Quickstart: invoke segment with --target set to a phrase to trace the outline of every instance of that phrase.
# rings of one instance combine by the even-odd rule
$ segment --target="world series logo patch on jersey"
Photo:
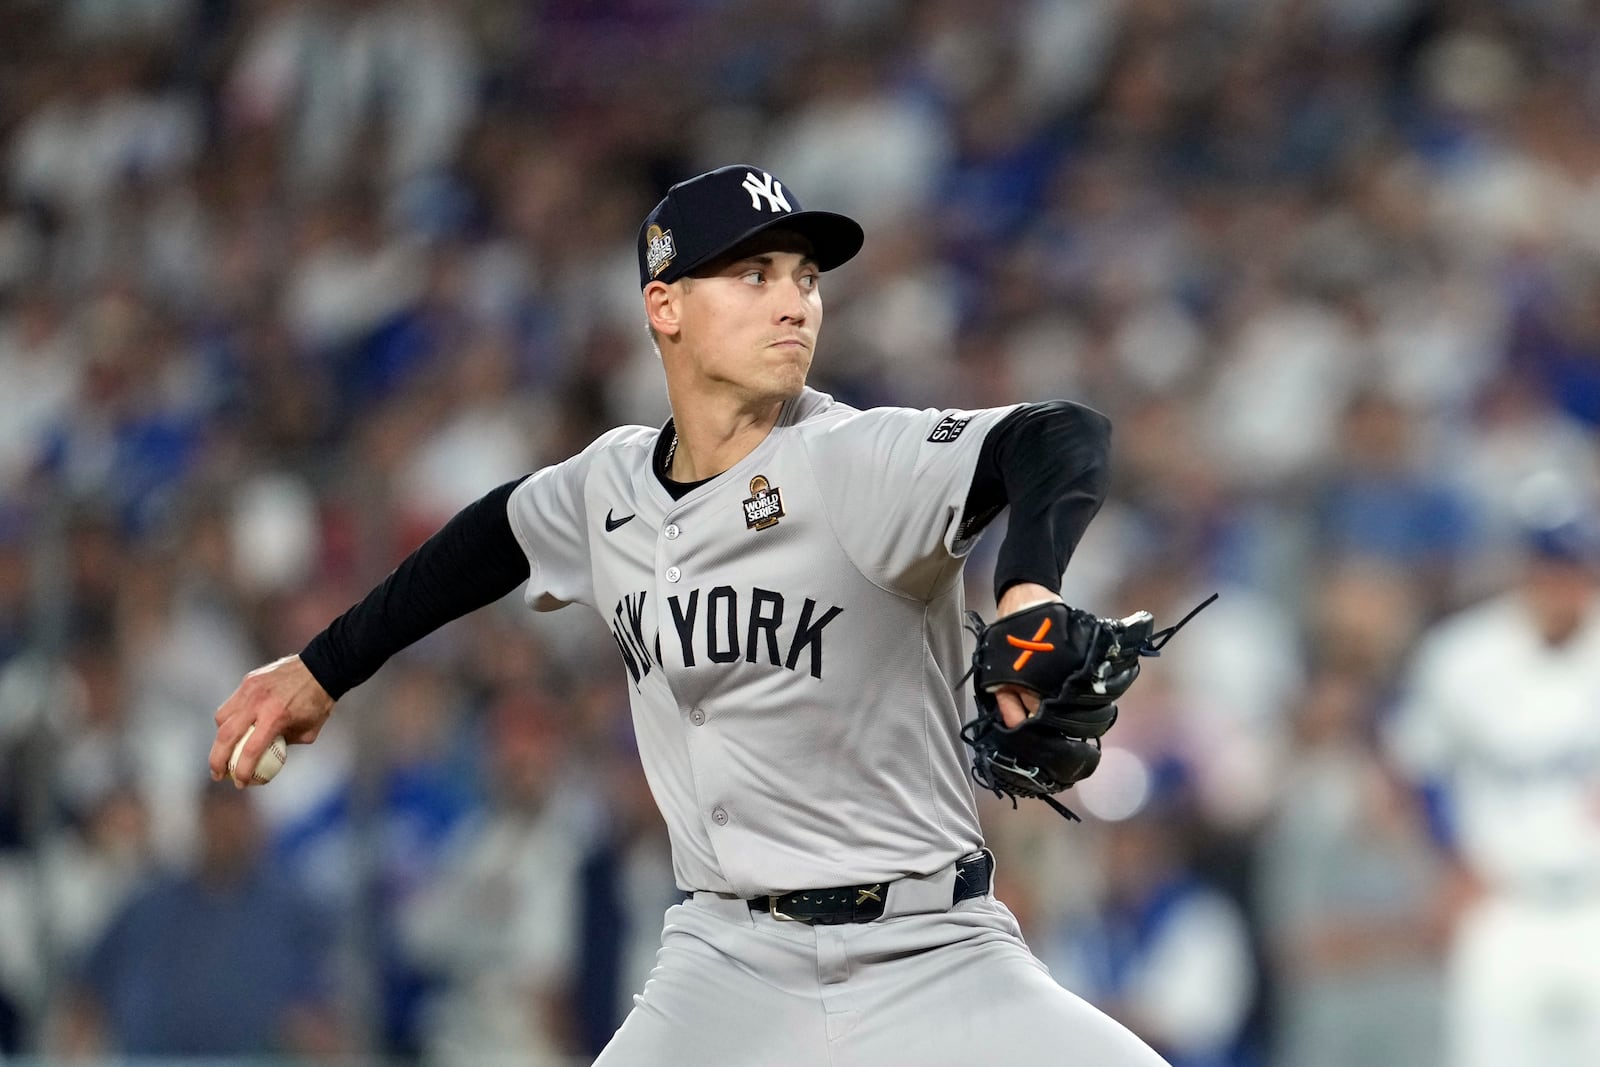
[[[748,528],[754,530],[765,529],[774,525],[785,515],[780,491],[776,486],[771,486],[765,476],[757,475],[750,483],[751,497],[741,502]]]
[[[970,415],[952,415],[943,418],[929,435],[927,441],[933,443],[945,443],[955,441],[970,422]]]
[[[647,268],[651,278],[655,278],[669,265],[676,254],[674,241],[671,230],[664,230],[658,225],[651,225],[646,232],[647,248]]]

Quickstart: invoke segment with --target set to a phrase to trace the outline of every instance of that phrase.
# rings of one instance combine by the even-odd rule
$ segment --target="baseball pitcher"
[[[220,778],[236,741],[257,724],[234,773],[245,783],[272,736],[311,743],[339,698],[412,641],[526,583],[525,602],[539,612],[586,604],[608,623],[627,679],[643,768],[670,833],[676,878],[688,898],[667,912],[657,966],[599,1063],[607,1066],[1054,1063],[1133,1067],[1163,1062],[1133,1034],[1053,982],[991,890],[994,863],[982,840],[971,781],[1006,796],[1050,798],[1093,771],[1118,698],[1162,641],[1147,613],[1112,621],[1066,607],[1056,593],[1069,556],[1106,494],[1109,423],[1095,411],[1065,401],[981,410],[855,409],[805,386],[823,316],[822,275],[860,250],[862,229],[843,215],[803,209],[794,192],[760,167],[731,165],[675,185],[642,223],[637,244],[643,307],[662,359],[673,417],[663,427],[619,427],[572,458],[492,491],[467,508],[299,653],[252,672],[218,712],[211,771]],[[964,650],[962,564],[985,526],[1006,506],[1011,515],[994,576],[1000,619]],[[964,714],[966,677],[972,676],[979,712]]]

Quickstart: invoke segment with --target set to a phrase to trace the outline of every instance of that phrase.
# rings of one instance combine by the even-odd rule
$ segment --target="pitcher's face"
[[[798,395],[806,381],[823,313],[819,282],[820,273],[803,238],[781,231],[770,231],[675,284],[676,321],[675,358],[686,359],[696,378],[706,386],[728,388],[748,398],[785,399]]]

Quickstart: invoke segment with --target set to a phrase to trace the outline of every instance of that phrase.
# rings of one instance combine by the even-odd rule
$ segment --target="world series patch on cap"
[[[780,228],[798,233],[810,242],[817,267],[825,272],[846,262],[862,248],[864,230],[853,219],[838,213],[803,209],[797,197],[779,179],[758,167],[743,164],[722,167],[676,184],[648,215],[639,231],[638,246],[641,289],[652,281],[673,282],[714,260],[764,230]]]

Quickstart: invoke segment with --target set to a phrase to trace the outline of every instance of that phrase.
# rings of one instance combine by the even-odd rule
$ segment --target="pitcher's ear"
[[[652,281],[642,291],[648,320],[652,328],[658,333],[665,336],[675,336],[679,329],[680,302],[681,294],[678,285]]]

